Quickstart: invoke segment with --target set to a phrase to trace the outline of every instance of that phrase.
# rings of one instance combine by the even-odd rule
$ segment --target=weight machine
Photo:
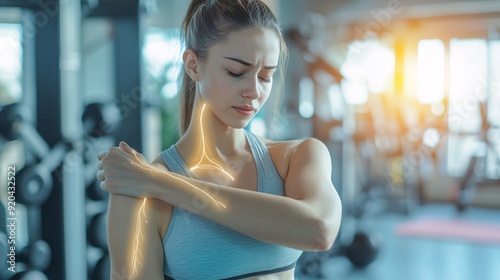
[[[142,9],[138,1],[117,4],[113,1],[82,1],[70,2],[60,5],[59,1],[43,0],[39,1],[23,0],[16,1],[0,0],[0,7],[16,7],[22,9],[23,40],[23,95],[19,104],[0,104],[0,146],[14,139],[25,147],[26,153],[25,167],[19,166],[16,176],[18,202],[27,208],[28,228],[28,245],[16,248],[16,273],[1,273],[0,279],[109,279],[109,259],[107,251],[105,224],[105,212],[107,208],[107,194],[101,191],[95,176],[97,169],[97,152],[114,145],[115,138],[125,141],[138,150],[142,149],[142,139],[137,132],[142,130],[142,94],[140,66],[141,53],[139,19]],[[83,20],[92,17],[108,17],[113,28],[114,79],[115,92],[110,93],[110,102],[117,101],[113,104],[90,104],[84,109],[85,100],[82,93],[80,80],[82,56],[80,36]],[[6,244],[0,242],[0,254],[5,257]],[[119,129],[118,123],[127,123],[127,129]],[[0,235],[5,234],[5,230],[0,229]]]
[[[28,153],[35,153],[36,159],[15,172],[14,182],[16,202],[20,203],[26,207],[27,212],[29,241],[16,255],[16,273],[4,273],[0,275],[0,279],[7,279],[11,280],[20,279],[48,279],[44,272],[52,262],[52,248],[41,236],[41,223],[45,220],[41,213],[41,206],[46,203],[53,190],[54,180],[61,181],[65,169],[77,168],[64,162],[67,156],[73,153],[82,158],[86,166],[85,183],[90,200],[87,202],[88,208],[99,210],[91,216],[91,221],[88,227],[89,243],[95,247],[107,250],[105,214],[107,199],[107,193],[100,191],[95,175],[97,171],[97,163],[95,159],[96,149],[99,149],[99,140],[114,135],[120,126],[121,116],[117,107],[112,104],[103,104],[93,103],[88,105],[83,113],[82,120],[85,131],[85,138],[81,140],[71,141],[62,140],[52,148],[48,148],[49,146],[33,126],[28,108],[19,103],[13,103],[0,108],[0,136],[9,141],[19,140],[23,142]],[[7,232],[0,228],[1,255],[8,255]],[[103,261],[94,263],[98,268],[96,273],[107,274],[110,266],[105,266]],[[5,222],[6,216],[4,206],[0,206],[0,219]],[[94,207],[98,204],[102,207]]]
[[[461,212],[465,210],[473,198],[475,192],[478,188],[491,187],[500,187],[500,142],[499,140],[500,130],[499,126],[492,125],[488,119],[488,110],[487,103],[479,103],[481,122],[481,126],[477,141],[479,145],[477,150],[471,158],[463,176],[460,179],[454,201],[457,210]],[[487,165],[494,164],[493,174],[488,174]]]

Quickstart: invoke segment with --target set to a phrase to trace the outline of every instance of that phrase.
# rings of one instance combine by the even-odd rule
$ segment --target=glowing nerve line
[[[138,263],[143,264],[138,260],[142,255],[139,249],[141,240],[143,240],[141,229],[142,220],[141,213],[144,218],[147,218],[145,210],[145,206],[148,198],[144,198],[137,214],[136,232],[133,245],[132,262],[132,272],[129,280],[138,273],[137,267]],[[200,116],[200,123],[202,139],[202,155],[198,163],[193,167],[189,169],[193,172],[198,169],[217,169],[227,176],[232,180],[235,179],[217,163],[208,157],[205,150],[205,144],[206,146],[202,118],[206,106],[204,103],[202,109]],[[221,207],[226,208],[224,204],[218,201],[205,191],[198,187],[197,187],[178,176],[171,173],[166,173],[159,169],[153,167],[147,168],[133,162],[131,164],[150,172],[151,177],[154,177],[153,170],[155,169],[158,171],[184,183],[199,191],[208,197],[221,212]],[[211,162],[215,167],[209,164],[201,164],[204,158]],[[137,160],[142,161],[135,155],[134,155]]]
[[[205,158],[216,166],[216,169],[218,169],[224,173],[226,175],[232,180],[234,180],[234,178],[227,172],[216,162],[212,160],[207,156],[206,157],[205,146],[206,146],[204,134],[203,123],[202,117],[206,106],[206,104],[203,104],[202,110],[200,116],[200,123],[202,138],[202,156],[199,161],[194,167],[190,168],[191,172],[199,168],[204,158]],[[207,165],[201,165],[204,167]]]
[[[141,218],[140,214],[143,213],[144,218],[147,218],[145,211],[145,206],[147,199],[148,198],[144,198],[143,202],[137,214],[137,222],[136,235],[134,241],[134,248],[132,256],[132,270],[133,268],[131,275],[136,275],[137,273],[137,262],[139,262],[138,258],[139,260],[138,254],[140,254],[139,249],[139,238],[143,239],[140,233],[141,231]],[[146,222],[147,224],[147,219]]]

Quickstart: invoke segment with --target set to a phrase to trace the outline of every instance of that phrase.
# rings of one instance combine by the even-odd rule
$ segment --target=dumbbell
[[[6,234],[2,231],[0,231],[0,269],[3,271],[7,269],[7,254],[9,253],[9,249],[10,245],[8,243],[8,238]]]
[[[16,174],[16,198],[20,203],[28,205],[40,205],[44,203],[51,193],[52,189],[52,177],[51,173],[60,165],[70,147],[65,143],[59,143],[51,150],[47,154],[40,163],[27,165]]]
[[[27,271],[22,271],[14,274],[13,276],[8,279],[10,280],[48,280],[48,278],[43,272],[36,270],[25,270]]]
[[[300,272],[305,275],[312,276],[320,278],[322,277],[321,272],[321,263],[325,260],[332,256],[333,249],[327,251],[313,252],[304,252],[301,256],[298,262],[300,265]]]
[[[93,280],[105,280],[110,279],[110,267],[111,269],[109,256],[105,253],[102,258],[98,261],[91,274]]]
[[[40,239],[31,245],[26,247],[18,254],[16,256],[15,272],[11,272],[5,268],[0,273],[0,279],[19,280],[46,280],[49,278],[40,270],[45,270],[51,262],[51,253],[49,245]],[[5,240],[2,236],[1,240]],[[1,236],[4,233],[0,233]]]
[[[87,234],[89,242],[91,245],[102,249],[106,251],[108,250],[107,236],[106,229],[106,212],[95,215],[94,217],[93,217],[87,229]]]
[[[100,188],[100,181],[96,180],[95,177],[95,171],[94,174],[94,178],[92,182],[88,185],[86,190],[87,192],[87,196],[91,199],[97,201],[104,201],[108,199],[109,195],[109,193],[104,191]]]
[[[300,270],[302,274],[313,276],[321,276],[321,263],[328,258],[335,256],[343,256],[347,258],[355,268],[363,268],[367,266],[375,260],[380,250],[380,237],[376,234],[372,234],[370,235],[361,231],[359,231],[354,234],[352,241],[347,245],[341,245],[335,246],[328,251],[309,253],[305,253],[301,256],[300,265]]]
[[[48,243],[43,240],[36,240],[21,250],[16,259],[24,263],[31,269],[43,271],[48,268],[51,262],[52,254],[51,248]]]
[[[1,202],[0,205],[0,270],[4,271],[5,270],[7,269],[7,255],[9,252],[10,244],[8,244],[8,237],[6,233],[7,231],[6,224],[7,226],[6,219],[6,211],[4,206]]]
[[[369,234],[362,232],[356,232],[350,244],[343,248],[345,255],[356,268],[362,268],[367,266],[375,260],[380,250],[380,238],[378,235],[374,234],[369,235]]]
[[[6,232],[6,210],[4,204],[0,203],[0,232]]]
[[[20,138],[27,144],[26,147],[33,151],[38,158],[42,158],[49,152],[49,146],[32,125],[33,117],[28,107],[18,103],[14,103],[4,106],[0,111],[0,134],[9,141],[20,139]]]
[[[96,138],[103,137],[111,135],[117,131],[121,123],[122,117],[118,108],[114,103],[91,103],[86,106],[84,112],[82,116],[83,127],[85,132],[88,136]]]

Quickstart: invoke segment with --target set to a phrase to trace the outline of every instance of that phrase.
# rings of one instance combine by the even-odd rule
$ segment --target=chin
[[[236,129],[241,129],[247,127],[248,124],[252,121],[255,116],[255,115],[252,116],[247,118],[237,117],[235,117],[231,115],[220,115],[220,118],[218,115],[218,119],[223,123],[229,127]]]
[[[251,119],[246,120],[238,121],[233,121],[228,123],[228,126],[235,129],[242,129],[246,127],[250,123]]]

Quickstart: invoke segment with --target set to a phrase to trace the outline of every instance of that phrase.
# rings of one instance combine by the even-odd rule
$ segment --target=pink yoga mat
[[[402,236],[425,237],[447,239],[455,239],[479,243],[496,243],[500,244],[500,223],[496,223],[474,222],[456,219],[431,219],[429,218],[408,222],[401,224],[396,227],[396,234]]]

